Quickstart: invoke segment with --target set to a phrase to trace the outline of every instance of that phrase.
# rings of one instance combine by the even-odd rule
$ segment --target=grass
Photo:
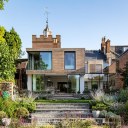
[[[89,103],[93,100],[86,100],[76,99],[70,100],[71,99],[67,100],[63,99],[65,100],[50,100],[38,99],[40,100],[35,100],[35,102],[48,103]]]

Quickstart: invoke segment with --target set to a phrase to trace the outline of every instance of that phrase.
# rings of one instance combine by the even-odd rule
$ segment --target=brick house
[[[118,69],[123,69],[125,66],[126,62],[128,62],[128,50],[126,50],[117,60],[117,61],[112,63],[108,68],[108,71],[110,75],[110,81],[109,79],[111,86],[112,84],[112,88],[117,89],[119,89],[123,87],[124,83],[121,79],[123,77],[118,73]]]
[[[106,66],[107,65],[106,60],[106,56],[99,50],[86,50],[85,53],[85,74],[84,78],[85,90],[86,88],[89,89],[105,89],[107,84],[107,80],[108,80],[106,76],[103,71],[103,70]]]
[[[50,30],[49,31],[48,23],[47,23],[42,35],[39,36],[41,37],[36,37],[36,35],[32,35],[32,48],[26,48],[26,50],[28,54],[28,67],[26,71],[28,81],[27,82],[27,89],[31,91],[50,91],[54,93],[57,92],[64,92],[66,93],[75,92],[77,93],[78,91],[83,92],[84,88],[84,84],[85,64],[85,49],[83,48],[61,48],[61,39],[60,35],[56,35],[56,37],[52,37],[52,34]]]

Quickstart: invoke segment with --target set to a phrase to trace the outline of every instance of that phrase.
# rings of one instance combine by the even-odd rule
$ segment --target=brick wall
[[[116,62],[112,63],[109,67],[109,73],[116,73]]]
[[[48,37],[43,36],[45,35],[40,35],[40,37],[36,37],[36,35],[32,35],[32,48],[61,48],[61,40],[60,35],[56,35],[55,39],[54,37],[53,39],[52,35],[48,35]]]
[[[113,88],[118,88],[118,89],[123,87],[123,81],[120,79],[122,79],[122,75],[121,77],[117,72],[116,74],[116,65],[117,67],[116,62],[112,63],[109,67],[109,73],[115,73],[115,75],[113,75],[113,78],[112,77],[109,79],[113,79],[115,80],[115,87]],[[119,68],[123,69],[124,68],[126,63],[128,60],[128,51],[125,52],[125,53],[121,55],[118,59],[119,63]]]

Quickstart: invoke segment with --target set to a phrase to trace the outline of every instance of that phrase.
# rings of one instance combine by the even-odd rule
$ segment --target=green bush
[[[95,119],[89,119],[83,120],[75,119],[71,121],[68,119],[66,119],[64,120],[58,124],[57,124],[56,128],[93,128],[91,126],[96,124],[97,123],[93,120]]]
[[[5,113],[9,116],[7,117],[13,117],[14,111],[16,108],[16,103],[10,99],[6,99],[4,100],[3,98],[1,105],[0,104],[0,109],[5,112],[7,112]]]
[[[18,103],[18,107],[25,107],[30,113],[34,111],[36,108],[36,103],[30,98],[23,98],[19,101],[17,101]]]
[[[29,116],[29,112],[26,108],[22,107],[18,108],[15,110],[15,117],[20,118],[21,117],[25,117]]]
[[[126,102],[128,99],[128,89],[124,89],[126,90],[122,89],[119,93],[118,97],[118,101],[121,102]]]
[[[0,111],[0,121],[2,118],[6,118],[7,116],[6,112],[2,111]]]
[[[97,102],[95,106],[92,106],[92,109],[95,110],[108,110],[108,106],[103,103],[99,102]]]

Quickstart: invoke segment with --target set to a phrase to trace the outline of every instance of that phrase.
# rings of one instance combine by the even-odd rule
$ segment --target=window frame
[[[67,70],[76,70],[76,51],[64,51],[64,69]],[[66,53],[73,53],[74,55],[74,68],[73,68],[68,69],[70,68],[66,68],[66,55],[65,57]]]

